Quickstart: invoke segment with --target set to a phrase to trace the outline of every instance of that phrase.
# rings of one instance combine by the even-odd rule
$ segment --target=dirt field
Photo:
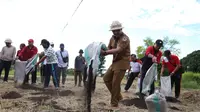
[[[52,83],[51,85],[52,89],[47,90],[43,90],[41,85],[34,86],[26,86],[15,88],[12,80],[8,83],[0,83],[0,112],[84,112],[84,102],[83,87],[74,87],[73,77],[68,77],[67,83],[66,83],[65,87],[60,89],[57,93],[53,88]],[[180,102],[168,102],[169,108],[169,112],[199,112],[200,108],[200,91],[192,91],[183,90],[181,99],[180,97]],[[124,97],[124,100],[120,102],[120,112],[147,112],[146,104],[141,100],[134,94],[135,90],[135,86],[134,84],[128,93],[123,92],[124,85],[126,81],[124,80],[122,84],[122,93]],[[102,78],[98,77],[96,90],[92,98],[92,112],[109,112],[109,107],[110,95],[102,80]]]

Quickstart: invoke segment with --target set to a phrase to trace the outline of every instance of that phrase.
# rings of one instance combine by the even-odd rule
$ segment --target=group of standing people
[[[41,42],[42,47],[43,45],[44,51],[40,53],[39,54],[37,48],[34,44],[34,40],[29,38],[27,47],[24,43],[20,44],[20,48],[16,53],[16,49],[12,44],[12,40],[10,39],[6,39],[5,42],[6,46],[3,47],[1,52],[0,55],[0,76],[1,74],[3,69],[5,69],[5,75],[3,80],[4,82],[8,82],[9,70],[10,72],[11,65],[15,63],[15,60],[26,61],[30,61],[35,55],[39,55],[39,60],[35,66],[35,70],[33,72],[26,74],[24,80],[23,84],[28,84],[29,82],[29,74],[31,74],[31,84],[35,86],[37,79],[37,69],[40,64],[40,69],[41,81],[44,85],[44,88],[48,88],[50,80],[50,76],[52,75],[53,83],[56,88],[60,87],[60,82],[62,85],[64,88],[66,80],[67,72],[67,71],[69,63],[69,55],[67,50],[65,50],[65,46],[62,42],[60,45],[60,50],[56,51],[52,48],[54,48],[54,44],[49,42],[48,40],[44,39]],[[75,79],[75,87],[77,84],[77,79],[79,76],[79,81],[78,86],[81,86],[82,77],[82,73],[85,65],[85,58],[81,55],[83,54],[83,50],[82,49],[79,51],[79,55],[75,58],[75,69],[74,73]],[[62,81],[61,79],[62,76]]]
[[[146,50],[145,52],[145,56],[141,59],[137,59],[135,54],[130,55],[130,42],[129,37],[121,30],[123,29],[122,24],[118,21],[113,21],[113,22],[110,27],[110,31],[114,32],[112,36],[108,45],[108,50],[106,51],[102,50],[100,55],[113,55],[113,59],[112,63],[107,71],[104,76],[103,79],[108,89],[111,94],[111,101],[110,103],[112,108],[118,108],[118,105],[119,101],[123,99],[123,98],[120,91],[121,91],[121,82],[125,74],[126,70],[130,69],[129,70],[130,74],[126,85],[124,89],[125,89],[126,92],[130,87],[135,77],[140,77],[139,97],[144,98],[145,94],[142,93],[142,85],[146,74],[149,69],[153,64],[154,63],[162,64],[161,76],[163,76],[163,73],[164,69],[168,69],[171,80],[172,88],[174,83],[175,83],[175,97],[178,98],[180,94],[180,88],[181,74],[182,73],[178,72],[181,65],[180,66],[180,61],[178,57],[174,55],[173,56],[169,50],[164,51],[165,60],[161,60],[162,55],[163,55],[160,49],[163,47],[163,41],[159,39],[155,42],[153,46],[149,46]],[[155,87],[153,82],[150,87],[149,95],[150,93],[150,95],[154,93]],[[131,63],[130,61],[131,58]]]

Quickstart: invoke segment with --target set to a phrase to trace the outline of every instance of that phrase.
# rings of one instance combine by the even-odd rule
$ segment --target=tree
[[[171,41],[167,35],[165,38],[164,36],[163,43],[164,47],[160,50],[163,50],[161,51],[170,50],[172,54],[176,54],[178,57],[180,53],[181,53],[179,48],[174,47],[179,44],[181,43],[177,40],[175,39],[171,39]]]
[[[163,45],[164,47],[160,49],[164,52],[165,50],[169,50],[174,54],[179,55],[180,53],[180,49],[176,48],[175,46],[179,44],[180,44],[178,40],[174,39],[168,39],[170,38],[166,36],[166,37],[163,38]],[[137,53],[138,58],[140,58],[144,57],[145,51],[148,46],[150,46],[154,45],[154,41],[151,37],[147,37],[143,40],[144,44],[145,45],[139,46],[138,46],[136,50],[136,55]]]
[[[106,61],[104,56],[100,56],[100,60],[101,64],[100,62],[98,73],[102,76],[103,74],[103,70],[105,69],[105,65],[104,67]]]
[[[138,58],[140,58],[144,57],[145,51],[147,47],[153,45],[154,43],[152,39],[150,38],[152,37],[147,37],[143,40],[144,44],[145,45],[139,46],[137,47],[136,52]]]
[[[188,70],[186,71],[199,72],[200,72],[200,57],[199,59],[200,55],[200,50],[196,50],[198,51],[195,51],[187,55],[187,56],[182,59],[181,58],[182,66],[186,69]]]

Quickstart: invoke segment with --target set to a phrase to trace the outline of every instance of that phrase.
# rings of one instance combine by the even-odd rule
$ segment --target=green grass
[[[14,69],[11,69],[9,73],[9,77],[14,77]],[[68,76],[73,76],[73,70],[69,69],[68,72]],[[1,77],[4,76],[5,73],[3,69],[1,76]],[[38,78],[40,76],[40,72],[38,70],[37,74]]]
[[[181,87],[187,89],[200,89],[200,73],[187,72],[183,74],[182,77]],[[14,77],[14,70],[12,70],[14,69],[10,70],[9,77]],[[68,75],[71,76],[73,75],[73,70],[69,69],[68,71]],[[157,88],[159,85],[159,81],[156,81],[155,84]],[[39,70],[37,73],[38,78],[40,75]],[[4,76],[4,70],[2,73],[2,76]]]
[[[182,75],[182,80],[181,85],[182,83],[182,88],[191,89],[200,89],[200,73],[187,72]]]

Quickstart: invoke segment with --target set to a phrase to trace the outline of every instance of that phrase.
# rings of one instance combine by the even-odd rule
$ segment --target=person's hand
[[[157,57],[154,56],[152,59],[152,62],[156,63],[157,61]]]
[[[19,58],[20,57],[16,56],[15,60],[18,60]]]
[[[174,74],[174,72],[170,73],[170,76],[173,76]]]
[[[39,64],[40,63],[36,63],[35,66],[37,67]]]
[[[163,76],[163,73],[160,73],[160,76]]]
[[[12,63],[13,66],[15,64],[15,60],[13,60]]]
[[[104,56],[106,55],[106,51],[102,50],[101,51],[101,55]]]
[[[141,74],[139,72],[138,78],[142,77],[141,76]]]

